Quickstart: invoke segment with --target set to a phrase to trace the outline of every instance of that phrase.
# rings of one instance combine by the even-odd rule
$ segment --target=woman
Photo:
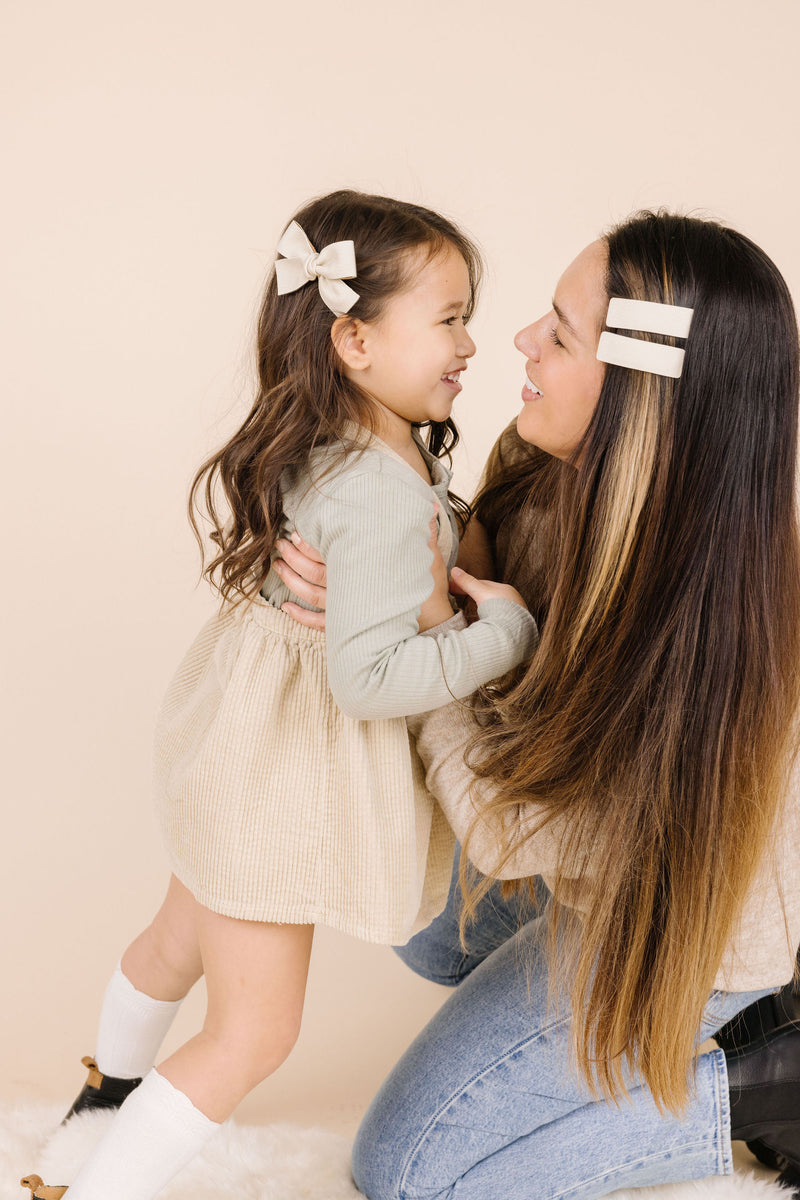
[[[797,455],[798,339],[790,296],[775,266],[747,238],[709,222],[648,212],[626,222],[580,254],[558,283],[553,310],[516,336],[527,365],[523,412],[493,454],[464,546],[484,574],[488,533],[499,577],[519,588],[540,622],[541,640],[529,668],[503,680],[471,710],[456,704],[411,721],[429,782],[469,856],[486,877],[468,890],[466,923],[456,882],[445,913],[399,952],[416,971],[459,988],[402,1058],[366,1114],[353,1151],[356,1183],[371,1198],[595,1197],[619,1189],[731,1172],[730,1135],[756,1140],[789,1163],[788,1184],[800,1166],[800,1031],[767,1045],[766,1057],[789,1066],[783,1083],[759,1054],[693,1053],[713,1031],[790,978],[800,934],[800,789],[792,770],[800,689],[800,560],[794,494]],[[431,627],[448,616],[441,587],[423,614]],[[324,593],[293,576],[298,595],[318,604]],[[461,573],[456,586],[479,601],[481,582]],[[292,560],[312,580],[314,567]]]

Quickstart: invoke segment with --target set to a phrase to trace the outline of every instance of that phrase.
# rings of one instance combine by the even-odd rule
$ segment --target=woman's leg
[[[626,1186],[637,1187],[731,1172],[726,1064],[721,1050],[702,1056],[698,1062],[695,1093],[681,1118],[660,1115],[646,1089],[631,1080],[631,1096],[618,1107],[593,1099],[573,1065],[568,1000],[563,987],[548,998],[545,916],[532,921],[475,968],[407,1051],[374,1100],[355,1139],[353,1165],[356,1184],[372,1200],[482,1200],[491,1195],[510,1200],[553,1200],[557,1197],[595,1198]],[[702,1038],[752,999],[754,995],[714,996]]]
[[[518,932],[522,926],[544,909],[549,893],[543,882],[536,879],[536,898],[516,894],[504,899],[500,883],[495,883],[479,902],[475,918],[469,922],[466,931],[466,950],[460,944],[459,929],[463,900],[459,879],[460,846],[456,845],[452,877],[446,905],[441,914],[403,946],[394,947],[396,954],[417,974],[445,986],[456,986],[493,951]]]
[[[314,926],[279,925],[237,920],[216,914],[195,902],[195,923],[208,992],[208,1008],[203,1030],[147,1076],[123,1104],[111,1128],[82,1169],[68,1193],[71,1200],[151,1200],[200,1149],[252,1087],[276,1069],[292,1049],[299,1029]]]

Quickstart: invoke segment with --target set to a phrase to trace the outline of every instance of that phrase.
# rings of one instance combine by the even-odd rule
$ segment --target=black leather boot
[[[89,1072],[86,1083],[64,1118],[64,1123],[78,1112],[90,1109],[118,1109],[130,1093],[142,1082],[141,1078],[125,1079],[103,1075],[99,1070],[95,1061],[90,1057],[83,1057],[82,1062]]]
[[[730,1056],[755,1044],[764,1045],[777,1031],[793,1027],[800,1028],[800,952],[798,952],[798,977],[778,992],[767,996],[744,1010],[718,1031],[715,1037],[730,1062]],[[762,1139],[754,1138],[747,1140],[748,1147],[758,1160],[776,1170],[784,1169],[780,1179],[784,1186],[800,1187],[800,1175],[789,1166],[785,1166],[785,1160]]]
[[[732,1139],[745,1141],[761,1161],[782,1172],[778,1181],[800,1200],[800,1025],[792,1023],[764,1032],[745,1046],[725,1051],[729,1080]]]

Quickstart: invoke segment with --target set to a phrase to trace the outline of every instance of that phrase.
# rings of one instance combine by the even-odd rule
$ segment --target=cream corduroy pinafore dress
[[[424,772],[410,743],[404,717],[359,721],[343,714],[328,685],[325,633],[303,627],[259,595],[252,603],[225,608],[205,625],[181,663],[170,686],[157,723],[155,751],[156,806],[173,871],[200,903],[216,912],[238,918],[281,923],[320,923],[376,943],[400,944],[430,922],[444,906],[450,878],[454,840],[446,820],[424,786]],[[446,563],[455,557],[450,511],[440,522],[439,542]],[[439,505],[447,487],[435,489]]]

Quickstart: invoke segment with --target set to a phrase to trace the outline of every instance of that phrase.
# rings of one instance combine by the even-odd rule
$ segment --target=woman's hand
[[[291,536],[291,540],[279,539],[275,545],[281,556],[271,564],[281,580],[292,593],[321,611],[314,612],[290,601],[285,602],[280,608],[303,626],[321,630],[325,629],[326,583],[326,568],[317,550],[309,545],[295,531]]]

